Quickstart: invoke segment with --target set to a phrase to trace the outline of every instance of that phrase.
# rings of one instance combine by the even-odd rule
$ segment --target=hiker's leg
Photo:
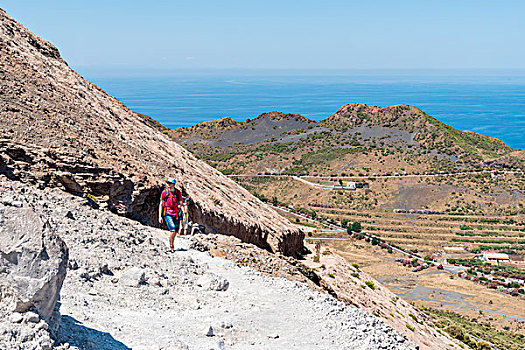
[[[170,249],[172,249],[173,251],[174,247],[174,240],[176,235],[176,231],[172,231],[171,230],[169,239]]]
[[[174,239],[176,235],[177,231],[177,229],[175,226],[174,219],[172,216],[168,215],[167,214],[164,218],[170,232],[169,242],[171,250],[172,249],[174,248]]]

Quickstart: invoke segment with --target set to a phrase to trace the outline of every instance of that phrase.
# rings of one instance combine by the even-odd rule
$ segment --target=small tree
[[[354,222],[352,225],[352,231],[357,232],[361,232],[362,229],[361,224],[360,222]]]

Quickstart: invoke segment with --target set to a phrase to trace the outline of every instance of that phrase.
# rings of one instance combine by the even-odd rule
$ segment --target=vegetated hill
[[[498,139],[466,131],[459,131],[439,121],[413,106],[403,105],[382,108],[360,104],[346,104],[331,116],[317,123],[299,115],[275,112],[265,113],[254,119],[236,123],[232,118],[202,123],[190,128],[179,128],[169,133],[187,148],[224,172],[242,174],[267,173],[340,175],[361,173],[408,172],[442,171],[468,169],[477,169],[512,152],[511,148]]]
[[[302,251],[304,234],[255,197],[219,172],[196,158],[166,135],[167,130],[149,117],[135,113],[97,86],[87,81],[69,67],[52,44],[38,37],[0,10],[0,172],[12,179],[19,179],[42,187],[56,186],[78,195],[90,196],[103,206],[107,206],[114,212],[134,218],[144,223],[155,224],[160,192],[168,175],[176,177],[183,189],[192,199],[191,214],[196,221],[207,226],[210,231],[231,234],[270,250],[296,255]]]

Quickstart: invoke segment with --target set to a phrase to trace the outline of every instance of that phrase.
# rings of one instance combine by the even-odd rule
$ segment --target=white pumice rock
[[[13,196],[6,196],[2,198],[2,204],[11,206],[12,204],[15,199],[14,200]]]
[[[17,312],[13,312],[9,317],[10,322],[15,323],[19,323],[23,321],[23,315]]]
[[[138,287],[143,283],[146,281],[145,275],[145,271],[142,269],[137,267],[133,267],[123,272],[119,279],[119,282],[124,285],[130,287]]]
[[[200,286],[207,290],[218,291],[226,291],[229,286],[229,282],[224,278],[214,273],[208,272],[203,275],[196,281],[196,285]]]
[[[23,207],[23,202],[21,201],[12,201],[10,204],[14,207],[20,208]]]

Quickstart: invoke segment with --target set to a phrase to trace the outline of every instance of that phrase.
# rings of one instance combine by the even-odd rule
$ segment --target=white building
[[[508,254],[502,253],[497,253],[483,252],[482,259],[483,260],[489,262],[498,262],[496,263],[503,262],[510,262],[510,258],[509,258]]]
[[[354,182],[347,182],[346,187],[350,189],[351,190],[355,190],[356,188],[356,183]]]

